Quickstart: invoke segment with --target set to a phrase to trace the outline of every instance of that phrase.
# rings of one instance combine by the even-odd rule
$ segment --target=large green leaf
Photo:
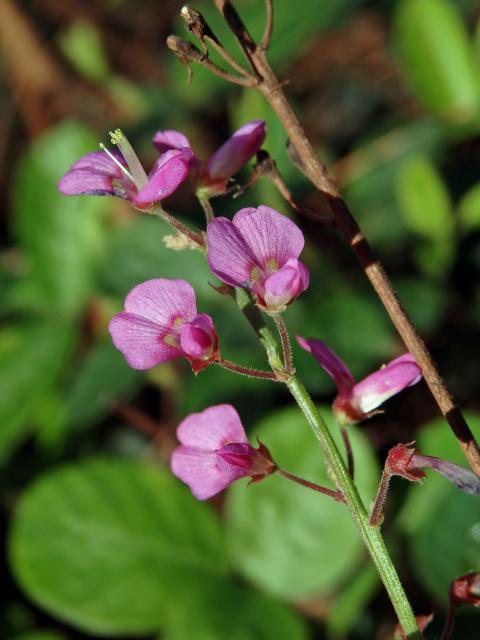
[[[341,583],[352,571],[362,552],[362,544],[349,514],[342,504],[273,475],[262,482],[247,489],[244,482],[238,482],[229,490],[227,506],[227,531],[231,558],[235,568],[251,581],[273,594],[292,599],[306,598],[329,592]],[[324,485],[331,486],[323,454],[300,411],[294,407],[273,413],[259,425],[256,434],[269,448],[278,464],[297,475]],[[365,438],[357,430],[351,429],[352,441],[358,473],[358,487],[367,505],[374,495],[378,478],[378,469],[375,458]],[[338,432],[329,409],[322,408],[322,412],[339,441]]]
[[[16,579],[31,598],[50,613],[86,631],[109,635],[150,633],[160,628],[169,609],[181,605],[182,598],[191,597],[222,578],[226,569],[219,524],[208,506],[199,502],[167,472],[151,465],[117,459],[88,461],[65,466],[49,472],[30,486],[20,500],[10,533],[10,561]]]
[[[186,606],[179,607],[173,611],[164,638],[168,640],[241,640],[276,640],[284,638],[290,640],[305,640],[308,636],[305,623],[286,606],[264,595],[229,582],[216,584],[212,589],[206,588],[199,594],[192,595]]]
[[[440,475],[431,472],[423,485],[414,485],[410,488],[408,499],[401,514],[400,521],[409,535],[409,549],[412,561],[412,566],[420,582],[436,597],[443,600],[447,600],[449,583],[453,579],[471,570],[480,570],[480,534],[479,530],[480,512],[480,498],[467,495],[461,492]],[[443,419],[439,419],[430,423],[420,432],[417,443],[423,453],[450,460],[466,466],[465,460],[459,447]],[[466,418],[477,440],[480,435],[480,416],[473,414],[467,414]]]
[[[32,323],[4,329],[0,333],[0,387],[2,391],[0,395],[0,462],[4,461],[15,447],[32,432],[35,423],[36,411],[44,393],[48,392],[57,379],[73,346],[73,333],[70,327],[46,322],[44,323]]]
[[[468,121],[477,118],[480,112],[480,91],[479,68],[468,33],[454,2],[447,0],[401,0],[398,4],[395,27],[401,62],[408,81],[417,98],[436,115],[455,123]]]
[[[34,288],[37,294],[37,305],[48,315],[70,317],[80,312],[91,289],[93,272],[101,245],[103,221],[102,216],[107,200],[96,197],[66,197],[57,192],[58,180],[81,155],[98,148],[98,144],[90,133],[82,126],[72,122],[66,122],[59,125],[35,141],[21,160],[15,177],[13,197],[14,209],[14,229],[17,240],[25,255],[28,269],[28,289]]]

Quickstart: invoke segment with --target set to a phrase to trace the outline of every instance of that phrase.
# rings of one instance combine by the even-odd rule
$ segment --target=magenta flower
[[[336,419],[342,424],[357,422],[371,416],[375,409],[405,388],[412,386],[420,381],[422,373],[412,354],[407,353],[393,360],[385,366],[356,383],[350,371],[343,361],[322,341],[314,339],[307,339],[297,336],[297,340],[300,346],[314,356],[321,366],[333,379],[337,387],[338,394],[333,406]]]
[[[149,369],[163,362],[180,357],[186,358],[190,362],[194,372],[198,372],[217,360],[219,356],[217,334],[211,317],[206,314],[197,314],[195,293],[191,285],[183,280],[152,279],[138,285],[131,290],[125,300],[125,311],[114,316],[110,322],[109,329],[114,344],[123,354],[128,364],[135,369]]]
[[[148,208],[171,195],[188,175],[190,161],[193,155],[189,148],[168,151],[158,158],[149,175],[146,174],[137,156],[123,134],[117,130],[112,136],[112,141],[119,147],[111,152],[106,149],[88,154],[76,161],[58,183],[58,190],[65,195],[109,195],[127,199],[137,208]]]
[[[266,206],[241,209],[231,220],[223,217],[216,218],[208,224],[207,233],[208,262],[214,274],[227,284],[250,289],[256,296],[258,306],[271,313],[278,313],[309,287],[309,272],[305,265],[298,260],[304,246],[304,237],[299,228],[287,217]]]
[[[254,156],[261,146],[265,138],[265,123],[260,120],[255,120],[244,125],[239,129],[204,163],[192,156],[191,165],[195,172],[195,181],[198,189],[204,191],[207,196],[219,195],[225,192],[229,180],[236,173]],[[188,139],[183,133],[171,130],[157,132],[153,139],[154,145],[163,154],[166,150],[192,148]]]
[[[470,495],[480,496],[480,478],[472,471],[452,462],[431,456],[425,456],[410,443],[409,445],[399,444],[389,450],[385,466],[386,472],[390,475],[397,475],[402,477],[411,481],[416,481],[424,479],[426,475],[423,469],[429,468],[445,477],[461,491]]]
[[[258,450],[250,445],[238,414],[233,406],[225,404],[211,407],[199,413],[191,414],[178,426],[177,435],[180,445],[172,454],[171,465],[173,474],[189,486],[194,496],[201,500],[208,499],[221,491],[241,477],[251,476],[253,481],[258,481],[275,471],[276,467],[266,447],[260,443]]]

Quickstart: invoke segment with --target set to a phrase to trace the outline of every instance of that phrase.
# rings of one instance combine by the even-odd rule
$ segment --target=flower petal
[[[189,163],[193,155],[190,149],[182,149],[168,151],[159,158],[151,173],[147,184],[133,199],[133,203],[139,207],[147,207],[166,198],[174,192],[187,176],[189,171]]]
[[[291,258],[277,271],[270,276],[265,282],[265,288],[264,301],[268,307],[284,307],[300,295],[309,286],[309,272],[305,265],[296,259]]]
[[[409,467],[419,469],[426,468],[430,468],[444,476],[450,481],[459,489],[465,493],[476,496],[480,496],[480,478],[473,472],[462,466],[449,461],[434,457],[415,454]]]
[[[135,188],[132,182],[121,170],[114,160],[102,151],[87,154],[76,161],[58,183],[58,190],[65,195],[113,195],[126,198],[134,195]],[[119,151],[113,150],[112,154],[125,167],[125,162]]]
[[[231,442],[248,442],[240,417],[232,405],[224,404],[210,407],[199,413],[195,413],[190,415],[182,421],[177,430],[177,437],[181,444],[200,449],[213,452]]]
[[[353,402],[362,412],[367,413],[375,409],[391,397],[402,391],[405,388],[413,385],[419,382],[422,377],[421,369],[416,363],[411,354],[405,354],[392,361],[384,367],[370,375],[354,386],[353,391]]]
[[[280,268],[291,258],[298,258],[304,248],[304,237],[299,227],[288,218],[269,207],[262,205],[256,209],[252,208],[246,208],[241,210],[234,216],[232,221],[249,247],[259,265],[268,272],[272,273]]]
[[[349,396],[352,388],[355,383],[354,379],[350,371],[344,362],[322,341],[315,339],[306,339],[300,336],[296,336],[297,342],[303,349],[312,354],[319,364],[334,381],[337,387],[338,392],[340,396]]]
[[[157,150],[162,154],[169,150],[185,148],[191,148],[191,145],[187,137],[181,132],[173,130],[164,130],[162,131],[157,131],[153,138],[153,143]]]
[[[200,500],[205,500],[217,494],[238,478],[244,475],[241,469],[226,469],[222,470],[217,464],[217,455],[213,452],[209,452],[197,449],[187,446],[180,446],[172,453],[171,464],[172,473],[189,486],[194,496]]]
[[[261,146],[265,138],[265,122],[261,120],[255,120],[244,125],[233,134],[210,158],[207,163],[207,171],[210,177],[216,179],[228,179],[240,170],[246,162],[252,158]]]
[[[172,328],[175,321],[179,318],[189,323],[196,317],[196,301],[194,289],[189,283],[183,280],[151,279],[136,286],[130,291],[125,300],[125,311],[143,317],[164,328]]]
[[[109,323],[109,330],[115,347],[121,351],[130,367],[142,370],[148,369],[168,360],[183,356],[183,352],[180,346],[176,347],[166,343],[164,339],[166,333],[165,328],[141,316],[123,312],[114,316]]]
[[[252,276],[252,270],[256,263],[255,257],[235,225],[225,217],[217,217],[207,225],[208,262],[213,273],[225,283],[235,286],[249,286]]]
[[[207,358],[212,355],[217,345],[217,336],[214,324],[212,318],[207,314],[198,314],[192,322],[184,323],[181,328],[181,335],[180,340],[181,346],[185,354],[194,358]]]

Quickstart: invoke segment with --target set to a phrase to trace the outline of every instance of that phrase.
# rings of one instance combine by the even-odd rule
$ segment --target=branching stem
[[[326,200],[339,227],[356,256],[407,348],[414,356],[421,369],[428,386],[440,409],[450,426],[473,470],[480,476],[480,449],[468,425],[441,377],[425,344],[417,332],[395,292],[390,280],[383,267],[374,253],[324,164],[322,163],[286,97],[281,84],[269,64],[264,47],[256,45],[247,29],[229,0],[212,0],[229,25],[256,75],[261,76],[257,87],[271,105],[285,129],[297,157],[301,159],[302,170]]]

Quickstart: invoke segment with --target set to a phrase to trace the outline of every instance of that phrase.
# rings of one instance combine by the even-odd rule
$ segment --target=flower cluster
[[[186,137],[177,131],[159,131],[153,138],[160,155],[148,176],[134,151],[120,131],[111,136],[118,149],[92,153],[80,158],[60,181],[59,190],[66,194],[112,195],[128,199],[137,209],[150,208],[171,194],[188,175],[192,175],[198,197],[209,197],[225,192],[229,180],[260,147],[265,137],[265,124],[258,120],[243,126],[204,163],[195,156]],[[207,259],[212,272],[227,285],[247,290],[263,312],[274,316],[282,312],[309,287],[309,270],[299,259],[304,247],[304,237],[298,226],[287,217],[267,206],[240,209],[232,218],[214,217],[209,221],[206,232]],[[138,284],[126,297],[123,310],[111,319],[109,329],[114,344],[123,354],[128,364],[135,369],[148,369],[175,358],[186,358],[196,374],[213,363],[229,364],[220,357],[217,332],[212,318],[204,313],[198,313],[194,289],[187,281],[158,278]],[[238,414],[231,405],[219,405],[189,416],[179,425],[177,433],[180,445],[172,455],[172,472],[191,487],[194,495],[200,499],[210,498],[240,477],[249,476],[255,482],[275,472],[341,500],[341,495],[303,480],[279,468],[263,443],[256,448],[249,443]],[[338,392],[333,411],[342,426],[368,417],[384,401],[420,380],[421,372],[410,353],[401,356],[357,384],[346,365],[322,341],[297,337],[299,344],[313,355],[336,383]],[[399,473],[410,479],[419,479],[424,476],[416,453],[394,467],[395,454],[390,457],[391,473]],[[442,473],[454,476],[456,471],[444,466]],[[460,481],[457,471],[457,483],[472,481],[464,475]],[[437,467],[422,457],[424,466]]]

